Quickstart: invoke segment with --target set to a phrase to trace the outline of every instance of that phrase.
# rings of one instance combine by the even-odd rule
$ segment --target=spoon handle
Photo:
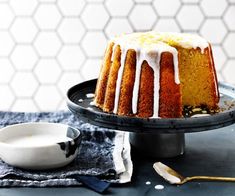
[[[231,177],[220,177],[204,176],[194,176],[190,177],[186,177],[184,180],[185,182],[193,180],[201,180],[216,181],[224,181],[231,182],[235,182],[235,178]]]

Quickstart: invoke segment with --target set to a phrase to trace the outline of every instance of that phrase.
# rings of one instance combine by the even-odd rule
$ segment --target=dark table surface
[[[235,177],[235,126],[234,125],[220,129],[204,132],[186,134],[186,151],[184,155],[178,157],[166,159],[154,159],[143,157],[132,148],[132,157],[134,168],[133,178],[131,183],[111,186],[105,195],[123,195],[121,196],[129,195],[137,196],[140,195],[181,195],[179,196],[190,195],[205,196],[212,195],[216,196],[227,195],[235,195],[235,182],[198,182],[200,181],[189,182],[180,186],[171,185],[166,182],[159,176],[155,172],[152,167],[153,163],[157,161],[160,161],[170,166],[180,173],[185,176],[202,175]],[[83,187],[71,187],[67,188],[0,188],[0,196],[37,196],[46,195],[67,196],[88,195],[90,196],[101,195]],[[164,189],[160,190],[156,190],[154,187],[159,184],[164,186]],[[146,185],[146,181],[150,181],[151,185]]]

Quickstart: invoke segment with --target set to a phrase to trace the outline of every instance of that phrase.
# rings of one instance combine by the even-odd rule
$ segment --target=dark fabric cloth
[[[79,179],[72,177],[75,175],[80,175],[95,176],[108,182],[113,182],[120,183],[119,175],[115,168],[113,153],[114,147],[114,140],[117,134],[114,130],[104,129],[78,120],[71,112],[63,111],[57,112],[30,113],[14,112],[0,112],[0,127],[25,122],[37,122],[41,121],[67,124],[79,129],[82,133],[83,137],[81,142],[80,151],[78,155],[72,163],[62,168],[46,171],[37,171],[25,170],[11,166],[0,160],[0,186],[34,186],[38,187],[53,186],[71,186],[80,184]]]

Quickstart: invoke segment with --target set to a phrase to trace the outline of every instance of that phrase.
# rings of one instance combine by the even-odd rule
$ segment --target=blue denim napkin
[[[36,122],[40,121],[49,122],[62,123],[70,125],[79,129],[82,131],[83,135],[79,154],[72,163],[62,168],[48,171],[31,171],[13,167],[0,160],[0,187],[10,186],[36,187],[59,186],[74,186],[84,184],[93,189],[99,192],[101,192],[107,188],[109,184],[102,182],[123,183],[131,181],[132,169],[132,163],[130,155],[130,145],[128,141],[128,134],[124,132],[120,132],[98,127],[78,120],[71,112],[63,111],[57,112],[30,113],[14,112],[0,112],[0,127],[4,127],[8,125],[25,122]],[[90,179],[89,176],[93,176]],[[101,185],[99,183],[101,179]]]

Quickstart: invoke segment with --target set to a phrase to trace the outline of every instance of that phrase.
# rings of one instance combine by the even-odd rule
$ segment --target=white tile
[[[133,0],[137,3],[150,3],[154,0]]]
[[[157,20],[157,16],[154,11],[152,6],[150,5],[142,4],[144,5],[139,5],[137,4],[131,12],[129,17],[130,21],[136,30],[151,30],[154,23]],[[143,13],[147,13],[149,14],[144,14],[143,16]]]
[[[179,23],[183,29],[184,30],[198,30],[198,29],[204,18],[204,17],[201,11],[197,5],[183,5],[180,10],[178,14],[177,15],[177,19]]]
[[[83,22],[88,29],[99,30],[103,29],[109,18],[109,16],[107,12],[103,6],[104,5],[98,4],[88,4],[85,8],[82,14],[81,18],[83,21]]]
[[[17,96],[24,97],[31,97],[37,89],[38,83],[34,77],[32,73],[28,72],[17,72],[14,76],[12,81],[11,82],[11,86]]]
[[[85,5],[85,0],[58,0],[58,5],[63,14],[63,15],[68,16],[76,16],[80,15],[81,12]]]
[[[59,105],[57,108],[57,110],[68,111],[68,108],[66,100],[63,100]]]
[[[12,25],[10,30],[17,43],[31,43],[35,37],[38,31],[38,30],[32,19],[33,18],[23,18],[19,17],[21,18],[16,18]]]
[[[224,16],[224,20],[227,25],[230,31],[231,30],[235,30],[235,5],[233,5],[229,7]]]
[[[68,89],[77,84],[83,81],[83,79],[79,72],[64,72],[58,83],[58,86],[62,93],[65,98],[66,95],[66,91],[67,93]]]
[[[55,29],[59,23],[61,19],[61,16],[59,11],[58,10],[57,6],[53,4],[41,4],[37,9],[34,15],[35,20],[37,24],[40,29],[46,29],[48,30]]]
[[[38,57],[34,49],[31,45],[17,45],[14,49],[10,57],[14,65],[17,70],[32,70],[38,58]]]
[[[226,52],[229,57],[234,58],[235,56],[234,43],[235,45],[235,33],[230,33],[226,38],[224,42],[223,41],[223,46]]]
[[[35,94],[34,99],[37,105],[41,111],[55,111],[61,100],[61,96],[57,89],[54,85],[41,85],[38,89],[36,93]]]
[[[67,46],[63,46],[63,47],[59,53],[58,56],[58,60],[60,63],[64,71],[65,70],[79,70],[83,63],[84,63],[85,57],[82,51],[79,46],[74,45],[72,45]]]
[[[41,84],[55,84],[58,79],[59,79],[60,75],[62,72],[60,67],[58,63],[55,59],[40,59],[40,60],[37,64],[34,70],[34,72],[38,80]]]
[[[61,46],[61,43],[56,33],[54,32],[40,32],[36,39],[34,43],[34,45],[40,56],[47,57],[51,57],[56,56]]]
[[[226,60],[226,56],[224,52],[221,47],[222,46],[212,46],[212,49],[214,60],[216,70],[220,71],[220,69],[221,71]]]
[[[227,32],[226,28],[223,23],[222,20],[218,19],[207,19],[202,26],[200,31],[201,35],[207,39],[210,42],[214,44],[216,44],[221,43],[225,36]]]
[[[217,80],[222,82],[222,81],[226,82],[225,78],[223,74],[223,72],[217,72]]]
[[[178,10],[181,4],[179,0],[155,0],[153,3],[154,6],[157,12],[160,16],[174,16]]]
[[[133,1],[131,0],[107,0],[105,3],[106,6],[109,11],[110,15],[113,16],[127,16],[133,6]]]
[[[11,51],[12,50],[14,46],[14,42],[11,37],[7,31],[0,31],[0,56],[8,56]]]
[[[167,32],[180,32],[180,28],[176,22],[173,18],[160,18],[157,22],[157,23],[154,28],[154,30],[158,31]]]
[[[44,2],[49,3],[53,3],[57,1],[58,0],[37,0],[40,2],[46,3]]]
[[[182,0],[182,2],[187,3],[197,3],[201,1],[202,0]]]
[[[8,83],[11,79],[14,73],[14,69],[12,65],[9,60],[10,59],[4,58],[0,58],[0,84],[4,83]]]
[[[58,29],[58,32],[60,36],[64,43],[78,43],[81,39],[85,32],[85,29],[79,18],[64,18]]]
[[[216,4],[214,0],[202,0],[200,3],[203,10],[206,16],[221,16],[225,10],[227,6],[227,1],[225,0],[216,0]]]
[[[100,3],[106,1],[104,0],[85,0],[88,2],[93,2],[98,3],[99,2]]]
[[[0,90],[1,94],[0,99],[0,110],[2,110],[9,111],[12,104],[15,98],[13,93],[8,85],[0,85]]]
[[[223,74],[226,80],[226,82],[233,84],[235,84],[235,79],[234,75],[235,71],[235,65],[234,67],[235,63],[235,60],[229,60],[226,64],[224,70],[223,69]]]
[[[119,35],[125,33],[129,33],[133,32],[133,30],[131,26],[128,21],[124,18],[112,18],[109,22],[105,30],[105,32],[109,38],[113,38],[114,36]]]
[[[25,16],[27,16],[32,15],[38,4],[37,0],[11,0],[10,3],[10,4],[14,11],[16,15]]]
[[[84,49],[86,53],[89,57],[102,57],[104,54],[106,46],[106,39],[103,33],[101,32],[88,32],[85,36],[83,40],[82,41],[82,46]]]
[[[87,60],[82,68],[81,73],[84,79],[87,80],[98,78],[102,63],[102,60],[100,59],[91,59]]]
[[[10,25],[14,18],[14,14],[11,10],[8,4],[0,4],[0,29],[7,29]]]
[[[17,99],[14,103],[11,109],[11,111],[16,112],[37,112],[38,110],[38,109],[31,98],[26,99],[22,99],[18,98]]]

